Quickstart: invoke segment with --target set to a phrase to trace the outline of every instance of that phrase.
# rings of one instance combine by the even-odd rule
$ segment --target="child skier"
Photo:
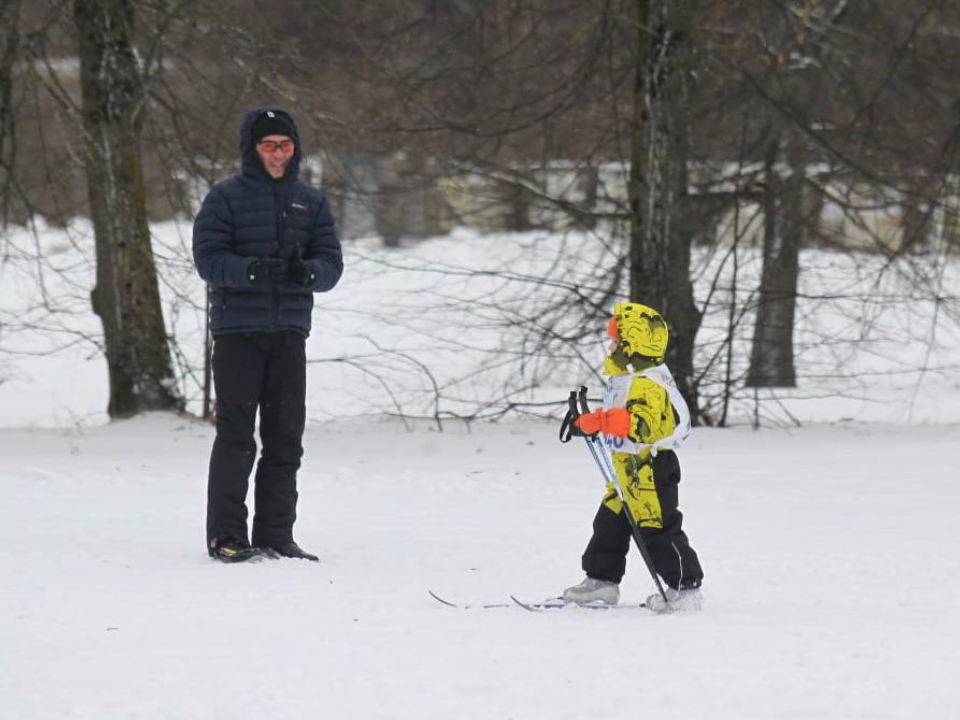
[[[637,303],[627,302],[615,305],[607,330],[612,340],[603,373],[611,377],[605,392],[603,409],[579,415],[573,422],[582,435],[600,434],[612,457],[614,469],[629,510],[649,551],[655,571],[666,583],[665,593],[671,609],[699,609],[701,601],[699,590],[703,575],[699,560],[681,527],[683,517],[677,506],[680,469],[674,449],[685,439],[690,429],[689,412],[664,361],[668,340],[668,325],[657,311]],[[619,601],[619,584],[623,576],[632,532],[616,489],[611,482],[593,522],[593,534],[581,559],[587,577],[580,583],[565,590],[562,597],[565,602],[615,604]],[[665,610],[664,598],[658,592],[645,601],[653,610]]]

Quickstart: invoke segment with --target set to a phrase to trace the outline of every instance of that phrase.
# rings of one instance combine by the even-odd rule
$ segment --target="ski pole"
[[[628,504],[625,494],[614,469],[606,448],[599,439],[598,433],[589,436],[583,435],[589,450],[606,482],[613,484],[623,507],[623,511],[630,526],[633,538],[644,562],[655,584],[658,591],[665,603],[669,602],[659,577],[654,568],[652,559]],[[586,397],[586,386],[581,386],[577,396],[579,403],[578,413],[585,414],[589,412]],[[575,394],[571,390],[571,400]]]

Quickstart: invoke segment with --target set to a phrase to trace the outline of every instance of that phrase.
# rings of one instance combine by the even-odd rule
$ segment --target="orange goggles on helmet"
[[[611,316],[607,326],[607,335],[615,341],[620,342],[620,337],[619,330],[616,316]]]

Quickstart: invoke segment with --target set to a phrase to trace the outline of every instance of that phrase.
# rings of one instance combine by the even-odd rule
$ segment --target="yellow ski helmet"
[[[662,316],[655,310],[642,304],[631,302],[623,302],[614,306],[608,332],[618,344],[611,356],[621,355],[628,362],[648,362],[659,363],[663,362],[667,349],[669,338],[668,326]]]

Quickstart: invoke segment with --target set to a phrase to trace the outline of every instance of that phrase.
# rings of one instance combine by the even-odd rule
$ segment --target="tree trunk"
[[[131,41],[135,8],[131,0],[75,0],[74,11],[79,39],[84,128],[86,141],[86,176],[96,242],[97,280],[92,294],[93,308],[103,324],[110,385],[108,412],[112,418],[125,417],[144,411],[177,409],[183,406],[175,383],[160,302],[156,272],[146,216],[145,191],[141,166],[140,135],[145,109],[144,91]]]
[[[15,109],[13,105],[13,87],[14,67],[18,59],[20,39],[19,24],[21,1],[17,0],[0,0],[0,55],[0,226],[5,227],[11,218],[10,206],[12,189],[16,160],[16,132]]]
[[[769,146],[766,162],[767,181],[764,194],[764,212],[765,220],[762,275],[750,366],[746,383],[749,387],[793,387],[797,384],[794,363],[793,334],[799,270],[799,253],[806,219],[804,208],[805,157],[795,144],[788,158],[790,176],[782,181],[776,168],[780,147],[780,139],[776,136]]]
[[[667,360],[688,403],[694,420],[700,422],[699,400],[693,365],[694,340],[701,321],[701,314],[695,305],[690,274],[690,256],[693,233],[685,220],[688,190],[686,114],[689,98],[691,0],[637,0],[639,26],[630,184],[631,227],[630,232],[630,298],[647,304],[661,312],[669,325],[671,337]]]

